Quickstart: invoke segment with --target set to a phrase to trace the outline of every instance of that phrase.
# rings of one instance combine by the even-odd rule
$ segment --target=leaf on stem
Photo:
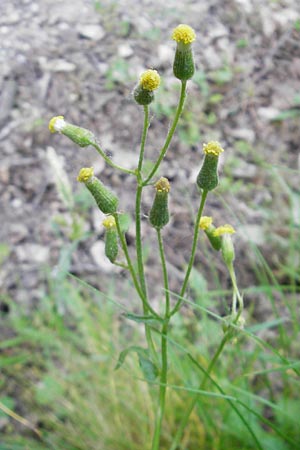
[[[139,364],[144,376],[147,381],[152,382],[158,377],[159,371],[157,367],[151,360],[149,356],[149,350],[138,346],[131,346],[121,352],[117,363],[115,367],[115,370],[119,369],[123,364],[127,356],[131,352],[137,353],[139,361]]]

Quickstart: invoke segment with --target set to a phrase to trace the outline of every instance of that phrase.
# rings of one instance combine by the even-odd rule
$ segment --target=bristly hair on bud
[[[111,214],[104,219],[102,223],[106,230],[105,235],[105,254],[109,260],[113,263],[114,263],[118,255],[118,239],[117,234],[116,223],[115,219]]]
[[[197,178],[197,184],[199,188],[205,191],[210,191],[216,188],[219,182],[218,175],[218,165],[219,155],[224,151],[220,144],[216,141],[211,141],[203,145],[203,151],[205,155],[203,163]]]
[[[117,210],[119,200],[109,189],[105,187],[101,181],[96,177],[95,178],[93,168],[82,168],[79,173],[77,179],[79,182],[83,182],[94,198],[99,209],[105,214],[114,214]]]
[[[173,30],[172,37],[176,42],[186,44],[191,44],[196,39],[196,35],[194,29],[188,25],[182,24],[180,24]]]
[[[112,215],[109,215],[103,220],[102,225],[107,229],[117,228],[116,227],[116,223],[115,219]]]
[[[151,69],[149,69],[144,72],[141,74],[139,82],[143,89],[150,91],[156,90],[159,87],[160,83],[160,77],[159,73],[155,70]]]
[[[91,168],[82,168],[79,173],[77,177],[77,181],[85,183],[86,182],[92,177],[94,176],[94,171],[93,167],[89,167]]]
[[[214,236],[222,236],[226,234],[232,234],[236,232],[234,228],[229,224],[225,224],[225,225],[219,227],[214,230]]]
[[[48,126],[51,133],[61,132],[66,125],[66,123],[64,119],[64,116],[55,116],[49,121],[49,125]]]
[[[170,184],[167,178],[163,177],[161,177],[154,185],[157,192],[164,192],[169,193],[170,191]]]
[[[203,144],[203,152],[206,154],[215,156],[219,156],[224,150],[221,146],[219,142],[215,141],[210,141],[209,143],[205,144]]]
[[[154,95],[153,91],[159,87],[160,83],[160,77],[157,71],[152,69],[148,69],[140,75],[139,84],[135,88],[133,94],[135,101],[140,105],[146,106],[150,104],[154,99]]]
[[[213,220],[213,218],[209,216],[202,216],[199,223],[199,228],[204,230],[204,231],[208,229],[212,224]]]
[[[150,211],[149,218],[151,225],[158,230],[162,228],[169,222],[168,199],[168,195],[170,191],[170,184],[167,178],[161,177],[154,185],[156,193],[152,207]]]
[[[191,46],[192,42],[196,39],[196,35],[194,30],[190,26],[183,24],[181,24],[173,30],[172,37],[177,43],[177,46],[173,66],[173,72],[176,78],[182,81],[186,81],[190,79],[194,75],[195,69],[194,59]]]
[[[215,227],[213,224],[213,218],[208,216],[202,216],[199,223],[199,228],[203,230],[208,238],[214,250],[219,251],[221,248],[221,238],[214,235]]]
[[[89,130],[69,123],[65,121],[63,116],[56,116],[51,119],[49,123],[49,129],[51,133],[59,132],[66,136],[81,147],[86,147],[95,143],[95,137],[93,133]]]

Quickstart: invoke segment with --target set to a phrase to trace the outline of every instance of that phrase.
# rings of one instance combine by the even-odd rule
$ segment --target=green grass
[[[65,275],[49,282],[49,293],[36,310],[29,314],[11,304],[9,324],[14,336],[1,342],[1,401],[38,428],[43,438],[39,440],[31,430],[10,418],[1,437],[1,450],[34,449],[98,450],[149,449],[154,417],[156,382],[148,384],[143,377],[136,354],[130,353],[120,370],[114,370],[120,352],[129,345],[141,345],[142,333],[137,324],[124,318],[121,314],[127,311],[126,302],[121,304],[113,291],[108,295],[103,294],[81,281]],[[299,390],[299,377],[300,369],[295,339],[299,334],[299,321],[293,308],[280,312],[287,296],[297,295],[297,287],[279,285],[276,281],[270,282],[267,265],[260,285],[248,289],[245,295],[261,293],[274,309],[274,318],[262,323],[255,323],[254,319],[248,318],[249,326],[234,344],[228,344],[199,400],[183,439],[182,449],[196,450],[206,448],[219,450],[240,449],[289,450],[300,447],[300,433],[297,416],[300,405]],[[182,414],[192,394],[196,392],[211,357],[222,338],[222,318],[211,308],[230,293],[223,290],[207,291],[205,281],[195,270],[192,282],[195,301],[186,301],[190,312],[175,319],[170,337],[170,373],[166,417],[164,425],[162,449],[169,449]],[[261,337],[267,331],[273,331],[265,341]]]

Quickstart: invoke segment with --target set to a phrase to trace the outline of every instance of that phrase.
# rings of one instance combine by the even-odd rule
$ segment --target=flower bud
[[[160,83],[160,76],[156,70],[149,69],[144,72],[143,73],[140,78],[138,86],[134,90],[134,98],[137,103],[141,105],[147,105],[151,103],[154,99],[154,95],[153,91],[159,87]]]
[[[105,254],[109,260],[113,263],[116,259],[118,254],[118,241],[116,225],[115,219],[114,217],[110,215],[104,219],[102,223],[106,230],[105,235]]]
[[[90,131],[84,128],[73,125],[65,121],[63,116],[56,116],[51,119],[49,123],[49,129],[51,133],[58,132],[66,136],[81,147],[85,147],[92,144],[96,141],[94,134]]]
[[[157,181],[155,185],[156,193],[154,201],[151,209],[149,218],[151,224],[154,228],[159,229],[163,228],[169,221],[168,200],[168,196],[170,189],[170,184],[167,178],[162,177]]]
[[[212,223],[213,220],[212,217],[204,216],[200,218],[199,228],[203,229],[211,244],[214,249],[218,251],[221,249],[221,237],[217,236],[214,235],[214,230],[215,232],[216,228]]]
[[[173,66],[173,72],[176,78],[180,79],[181,81],[185,81],[189,79],[193,76],[195,69],[193,55],[191,47],[191,43],[196,39],[195,31],[188,25],[181,24],[173,30],[172,37],[177,43],[177,46]]]
[[[227,266],[231,266],[235,258],[235,253],[233,243],[230,235],[234,233],[236,233],[235,232],[234,228],[230,225],[229,224],[225,224],[225,225],[219,227],[215,229],[213,234],[216,238],[221,237],[221,247],[223,259],[225,263]]]
[[[229,234],[225,234],[222,239],[222,243],[221,247],[223,259],[226,265],[229,266],[232,264],[235,258],[235,254],[234,247],[231,237]]]
[[[246,321],[244,317],[240,315],[237,319],[234,314],[230,314],[230,315],[223,318],[223,322],[222,326],[224,334],[228,333],[227,334],[228,338],[232,339],[236,337],[239,333],[239,332],[243,330],[245,325]]]
[[[100,210],[105,214],[112,214],[116,212],[118,205],[118,199],[111,191],[107,189],[99,179],[94,176],[93,168],[82,168],[78,174],[77,181],[85,183],[86,186],[91,193],[95,200]]]
[[[217,187],[219,181],[218,178],[218,163],[219,155],[224,151],[220,144],[216,141],[212,141],[207,144],[203,144],[203,149],[205,156],[203,163],[197,178],[197,186],[205,191],[210,191]]]

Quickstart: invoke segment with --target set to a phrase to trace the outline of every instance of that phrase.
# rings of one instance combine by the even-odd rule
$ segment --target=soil
[[[178,94],[179,83],[171,74],[175,46],[170,37],[172,29],[181,22],[191,25],[198,35],[193,49],[198,73],[188,85],[188,96],[183,117],[190,125],[179,128],[160,172],[169,178],[173,185],[170,199],[171,223],[164,232],[171,278],[171,289],[177,290],[190,249],[193,217],[199,201],[195,181],[202,159],[202,142],[218,139],[226,150],[222,162],[220,188],[208,198],[205,214],[214,216],[217,224],[231,222],[238,230],[236,237],[237,270],[241,288],[255,285],[254,254],[250,251],[251,243],[255,244],[281,281],[286,275],[281,269],[287,262],[285,238],[289,235],[292,211],[294,229],[299,233],[300,218],[299,203],[299,152],[300,8],[298,0],[220,0],[175,2],[170,0],[162,2],[63,0],[0,0],[0,49],[0,131],[1,153],[0,179],[1,227],[2,256],[1,276],[2,312],[8,312],[7,297],[29,309],[47,292],[47,268],[57,266],[60,253],[70,243],[69,209],[58,192],[49,158],[64,169],[74,192],[84,191],[75,181],[79,168],[94,165],[97,175],[119,195],[122,211],[133,213],[134,179],[116,172],[102,162],[92,148],[81,149],[64,137],[48,133],[48,120],[55,115],[64,115],[69,122],[91,129],[99,138],[103,148],[119,164],[131,168],[136,167],[142,123],[141,109],[134,103],[131,93],[141,72],[148,67],[158,69],[164,81],[153,110],[146,158],[155,160],[169,126]],[[114,269],[104,258],[102,216],[93,206],[86,208],[84,202],[82,213],[87,238],[78,245],[72,256],[70,271],[100,288],[109,283],[112,274],[116,285],[122,284],[126,275],[121,269]],[[153,199],[153,187],[148,187],[143,198],[143,231],[148,244],[147,276],[154,287],[162,275],[155,268],[154,237],[147,224],[147,215]],[[196,264],[210,281],[210,259],[197,255]],[[222,263],[214,260],[221,282],[229,283]],[[132,225],[127,236],[130,249],[135,239]],[[160,297],[155,288],[152,296]]]

